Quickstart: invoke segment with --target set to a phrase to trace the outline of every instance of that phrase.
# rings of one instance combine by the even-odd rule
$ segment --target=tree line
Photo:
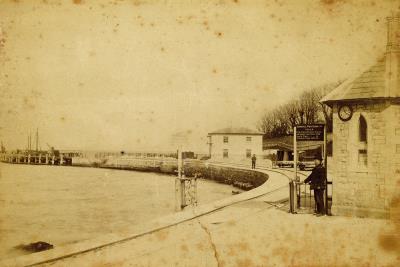
[[[292,134],[294,126],[301,124],[310,124],[321,123],[326,124],[328,133],[332,131],[332,111],[330,107],[319,102],[321,98],[342,83],[342,81],[327,84],[307,90],[301,93],[298,98],[293,99],[283,104],[265,112],[260,119],[257,125],[257,129],[265,134],[265,137],[270,138],[283,136]]]

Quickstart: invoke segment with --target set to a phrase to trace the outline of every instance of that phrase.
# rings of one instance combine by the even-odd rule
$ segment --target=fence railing
[[[315,212],[316,208],[316,202],[314,196],[314,191],[310,187],[310,185],[303,182],[293,180],[289,182],[289,202],[290,204],[289,208],[289,212],[294,213],[311,213]],[[332,181],[328,181],[327,184],[326,189],[324,192],[324,201],[325,211],[327,215],[330,215],[330,209],[332,202]]]

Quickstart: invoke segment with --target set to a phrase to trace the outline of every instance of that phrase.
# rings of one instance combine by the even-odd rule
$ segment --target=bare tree
[[[303,124],[326,123],[328,132],[331,132],[332,128],[332,111],[330,107],[321,103],[320,102],[321,98],[339,85],[342,81],[333,83],[327,84],[304,91],[299,97],[273,109],[268,111],[263,115],[258,123],[257,128],[264,133],[266,137],[277,137],[287,135],[293,133],[293,128],[299,124]]]

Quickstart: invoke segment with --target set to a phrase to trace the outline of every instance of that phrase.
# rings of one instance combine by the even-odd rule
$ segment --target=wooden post
[[[294,171],[293,190],[293,212],[296,213],[297,209],[297,198],[298,198],[297,194],[297,190],[299,179],[297,173],[298,158],[297,153],[298,155],[297,148],[297,128],[295,125],[293,134],[294,134],[293,138],[294,150],[293,148],[294,166]]]
[[[324,142],[323,146],[324,150],[324,164],[326,181],[325,196],[325,212],[328,216],[328,192],[327,175],[327,134],[326,123],[324,126]]]
[[[181,155],[182,157],[181,151],[179,148],[177,151],[177,162],[178,170],[177,176],[175,180],[175,209],[176,211],[180,211],[182,208],[182,196],[181,198],[182,190],[181,185],[182,167],[182,160]]]
[[[293,139],[294,149],[293,155],[294,159],[294,180],[296,181],[298,180],[297,173],[297,140],[296,136],[297,130],[295,126],[294,128],[294,135]]]

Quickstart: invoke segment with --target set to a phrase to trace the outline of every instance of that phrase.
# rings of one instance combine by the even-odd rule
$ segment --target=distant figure
[[[252,169],[255,169],[256,167],[256,161],[257,159],[255,154],[254,153],[251,159],[252,163]]]
[[[317,208],[316,213],[317,216],[321,216],[325,215],[324,198],[323,198],[326,185],[326,175],[325,168],[322,164],[322,157],[319,155],[315,157],[315,166],[312,171],[312,172],[304,181],[304,183],[309,183],[310,185],[310,189],[314,190],[314,197],[316,205]]]
[[[276,166],[277,158],[275,153],[274,153],[271,155],[272,167],[275,167]]]

